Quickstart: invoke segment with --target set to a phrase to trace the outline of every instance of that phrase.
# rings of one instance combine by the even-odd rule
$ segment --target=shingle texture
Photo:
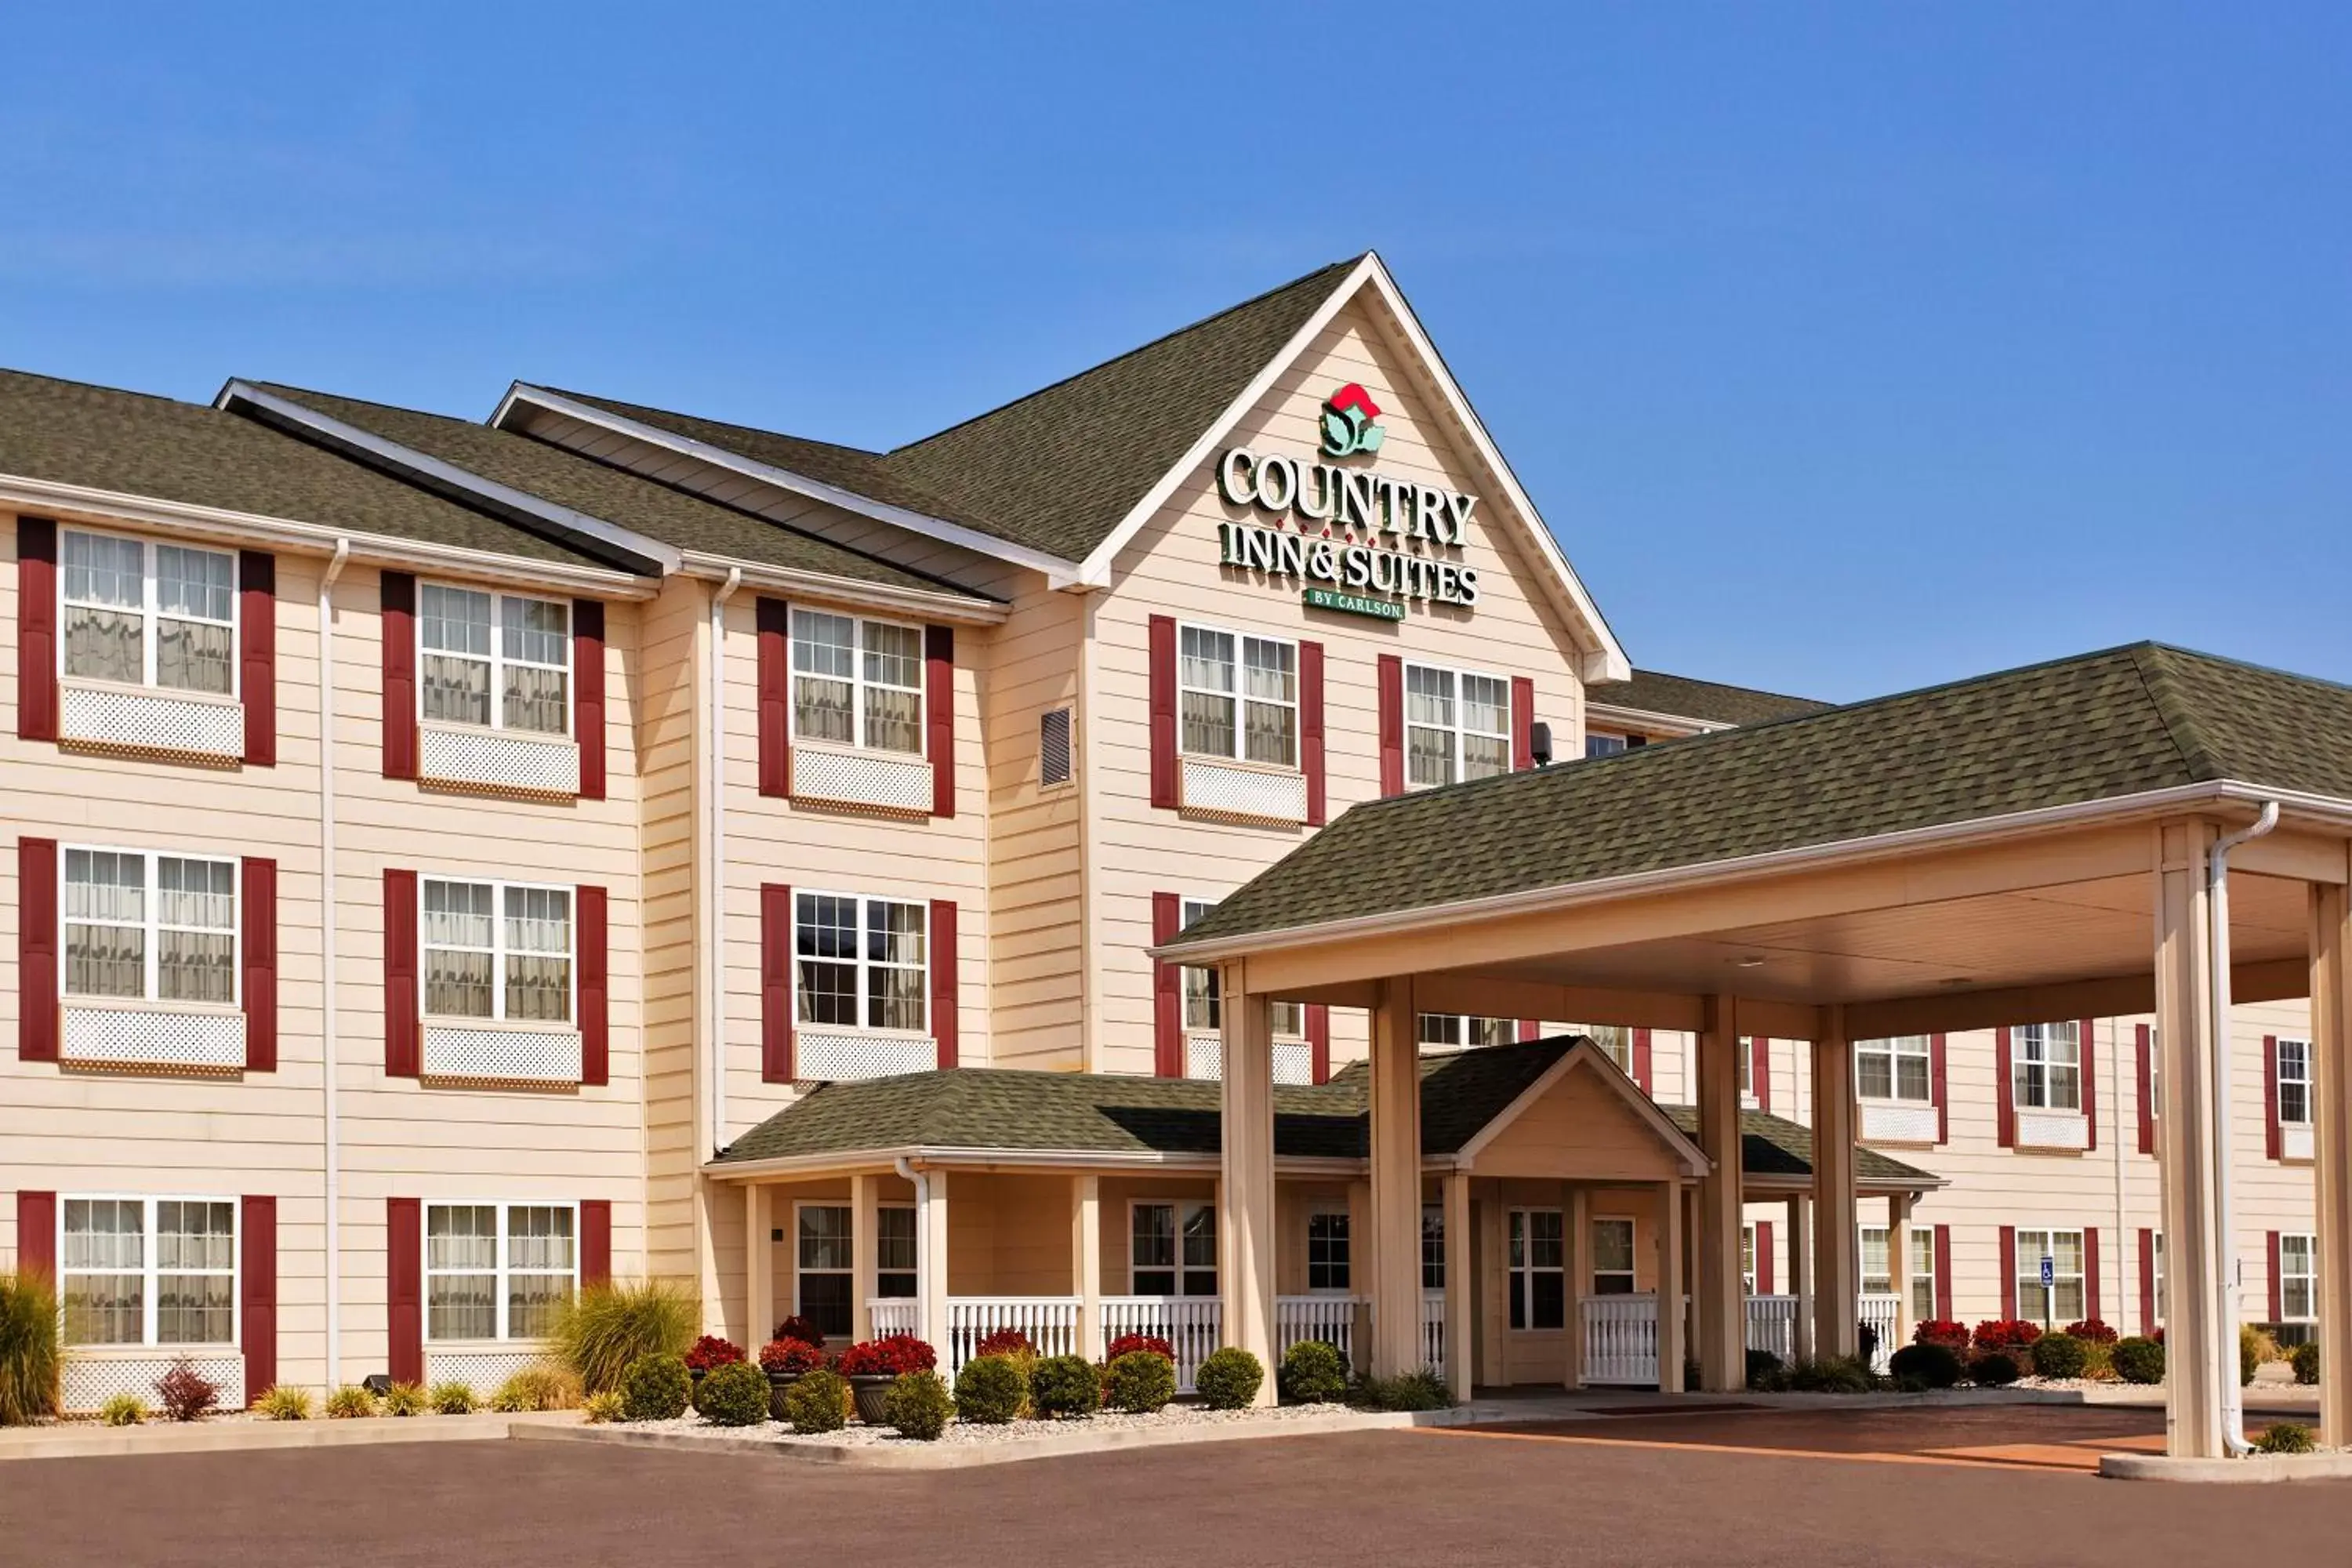
[[[1588,701],[1712,723],[1745,725],[1822,711],[1831,707],[1830,703],[1637,668],[1629,680],[1591,684],[1585,689]]]
[[[2139,644],[1792,718],[1358,805],[1184,931],[1179,944],[1262,933],[2021,813],[2225,779],[2352,799],[2352,689],[2155,644]]]

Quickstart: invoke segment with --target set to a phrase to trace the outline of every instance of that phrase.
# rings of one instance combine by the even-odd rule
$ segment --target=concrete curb
[[[2163,1456],[2111,1454],[2101,1457],[2098,1472],[2104,1478],[2128,1480],[2247,1485],[2273,1484],[2304,1480],[2352,1479],[2352,1451],[2327,1454],[2257,1456],[2240,1459],[2176,1458]]]
[[[492,1441],[509,1438],[519,1428],[549,1419],[500,1415],[458,1416],[383,1417],[294,1422],[244,1420],[114,1427],[83,1424],[0,1431],[0,1461],[101,1457],[173,1455],[331,1447],[394,1443]],[[578,1419],[567,1411],[555,1418]]]

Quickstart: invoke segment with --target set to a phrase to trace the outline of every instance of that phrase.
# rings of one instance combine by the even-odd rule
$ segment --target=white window
[[[548,735],[570,733],[571,644],[568,603],[427,583],[419,586],[419,713],[426,721]]]
[[[1894,1290],[1889,1253],[1889,1231],[1886,1226],[1860,1226],[1861,1288],[1863,1294],[1886,1294]]]
[[[824,1027],[882,1030],[919,1034],[928,1027],[928,909],[921,903],[843,894],[803,892],[795,896],[795,930],[800,1023]]]
[[[63,618],[59,669],[64,677],[226,696],[236,694],[237,679],[236,557],[228,552],[158,543],[128,537],[68,530],[62,534]]]
[[[1461,1048],[1496,1046],[1513,1043],[1517,1034],[1517,1020],[1448,1014],[1422,1014],[1418,1016],[1417,1031],[1419,1044]]]
[[[235,1005],[238,998],[237,864],[234,861],[131,850],[68,847],[64,852],[63,940],[66,996],[153,1002]]]
[[[2312,1091],[2311,1051],[2307,1041],[2282,1038],[2276,1041],[2277,1101],[2279,1120],[2283,1125],[2305,1126],[2311,1124]]]
[[[1213,1297],[1218,1294],[1215,1209],[1210,1203],[1138,1203],[1130,1207],[1130,1291],[1137,1296]]]
[[[1184,1029],[1189,1033],[1218,1033],[1222,1026],[1220,971],[1213,967],[1184,966],[1180,973]],[[1277,1001],[1271,1003],[1271,1036],[1276,1039],[1293,1040],[1305,1038],[1305,1004]],[[1216,907],[1213,901],[1189,898],[1181,900],[1181,931],[1205,918]]]
[[[1591,759],[1620,754],[1628,749],[1627,740],[1622,736],[1588,732],[1585,744],[1585,757]]]
[[[2316,1237],[2313,1235],[2282,1234],[2279,1239],[2280,1279],[2279,1290],[2283,1320],[2292,1321],[2310,1321],[2316,1318]]]
[[[924,632],[919,627],[795,607],[791,615],[793,728],[795,737],[869,750],[919,756],[924,752],[925,665]]]
[[[1756,1232],[1753,1225],[1742,1226],[1741,1236],[1741,1250],[1742,1289],[1745,1293],[1751,1295],[1755,1293],[1757,1279],[1756,1267]]]
[[[2014,1104],[2022,1110],[2078,1110],[2081,1105],[2081,1048],[2079,1022],[2022,1026],[2014,1030],[2012,1039],[2012,1068]]]
[[[911,1299],[918,1294],[917,1251],[917,1210],[910,1205],[884,1205],[877,1209],[876,1295],[887,1299]]]
[[[1287,639],[1243,635],[1189,625],[1180,627],[1179,689],[1181,749],[1187,754],[1240,760],[1294,769],[1298,763],[1297,646]]]
[[[1444,1208],[1438,1205],[1424,1205],[1422,1213],[1421,1237],[1423,1288],[1426,1290],[1442,1290],[1445,1286]]]
[[[1911,1313],[1915,1322],[1937,1318],[1937,1256],[1933,1227],[1914,1226],[1910,1232],[1912,1254],[1911,1279]]]
[[[854,1262],[853,1210],[847,1205],[803,1203],[795,1206],[795,1313],[809,1318],[827,1339],[846,1338],[854,1332]]]
[[[1567,1311],[1563,1216],[1560,1210],[1513,1209],[1508,1212],[1507,1268],[1509,1327],[1516,1330],[1558,1330],[1565,1327]]]
[[[236,1343],[237,1263],[236,1204],[225,1198],[67,1197],[60,1204],[59,1289],[64,1341],[68,1345],[226,1346]]]
[[[1930,1105],[1933,1099],[1929,1037],[1907,1036],[1856,1043],[1857,1094],[1864,1100]]]
[[[2042,1324],[2045,1329],[2081,1321],[2085,1315],[2084,1252],[2084,1234],[2081,1230],[2020,1229],[2015,1232],[2018,1311],[2021,1319]],[[2045,1289],[2041,1280],[2041,1263],[2046,1256],[2053,1263],[2053,1284]]]
[[[1509,685],[1507,679],[1471,672],[1410,664],[1404,669],[1408,784],[1416,787],[1441,785],[1511,771],[1511,722]]]
[[[2158,1324],[2166,1320],[2166,1288],[2164,1236],[2159,1232],[2152,1233],[2152,1266],[2155,1312]]]
[[[1569,1026],[1569,1032],[1583,1035],[1590,1038],[1623,1071],[1631,1076],[1633,1071],[1632,1028],[1622,1026],[1573,1025]]]
[[[1757,1098],[1753,1077],[1756,1041],[1751,1037],[1739,1036],[1737,1039],[1736,1062],[1738,1090],[1743,1101],[1753,1103]]]
[[[572,1016],[572,896],[570,889],[424,878],[420,882],[425,1015],[435,1017],[492,1019],[511,1022],[569,1022]]]
[[[450,1203],[425,1205],[425,1338],[432,1342],[526,1341],[545,1338],[577,1289],[576,1207],[570,1204]]]
[[[1349,1215],[1344,1211],[1318,1211],[1307,1215],[1307,1287],[1310,1291],[1344,1293],[1350,1289],[1350,1257]]]
[[[1635,1290],[1634,1222],[1630,1218],[1596,1218],[1591,1221],[1591,1289],[1594,1295],[1631,1294]]]

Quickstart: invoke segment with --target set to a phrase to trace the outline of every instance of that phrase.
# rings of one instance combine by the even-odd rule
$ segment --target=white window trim
[[[2071,1280],[2079,1286],[2085,1312],[2090,1301],[2090,1264],[2087,1237],[2092,1226],[2082,1225],[2035,1224],[2013,1227],[2015,1277],[2011,1285],[2018,1299],[2020,1317],[2023,1317],[2023,1293],[2029,1285],[2040,1288],[2039,1263],[2041,1251],[2029,1251],[2024,1239],[2029,1236],[2045,1237],[2053,1264],[2053,1276],[2048,1295],[2050,1328],[2063,1328],[2067,1321],[2078,1321],[2058,1311],[2055,1305],[2060,1289]],[[2071,1235],[2077,1239],[2077,1254],[2083,1262],[2080,1272],[2070,1273],[2057,1268],[2056,1238]]]
[[[827,1034],[852,1034],[887,1039],[927,1039],[932,1037],[932,966],[937,950],[930,900],[878,894],[862,894],[835,889],[794,887],[791,940],[793,1006],[795,1029]],[[825,963],[852,963],[857,974],[856,1023],[847,1026],[813,1021],[803,1017],[800,1006],[803,955],[798,952],[799,902],[803,898],[852,900],[856,907],[856,939],[853,960],[828,958],[810,960]],[[867,905],[877,902],[914,906],[922,911],[924,937],[923,981],[919,992],[923,1012],[922,1026],[908,1030],[868,1026],[869,972],[875,968],[898,968],[902,966],[875,963],[868,956],[866,941]]]
[[[1933,1309],[1937,1299],[1940,1279],[1937,1268],[1935,1227],[1931,1225],[1922,1226],[1915,1222],[1909,1227],[1913,1254],[1909,1269],[1913,1299],[1910,1303],[1915,1321],[1937,1316]],[[1929,1310],[1919,1311],[1917,1299],[1924,1282]]]
[[[1182,1030],[1187,1035],[1206,1036],[1222,1028],[1223,1001],[1215,966],[1179,965],[1179,996]],[[1194,1026],[1189,1016],[1189,994],[1185,988],[1192,975],[1206,973],[1219,993],[1213,997],[1218,1017],[1215,1024]],[[1305,1005],[1301,1004],[1276,1001],[1271,1038],[1283,1043],[1302,1043],[1307,1039]],[[1179,894],[1179,931],[1213,912],[1219,900],[1188,893]],[[1285,1027],[1286,1023],[1295,1020],[1296,1028]]]
[[[788,603],[786,619],[786,720],[792,744],[836,751],[847,751],[901,760],[929,760],[929,647],[927,627],[921,624],[803,603]],[[799,729],[797,688],[801,676],[794,651],[798,644],[798,618],[804,614],[822,615],[850,621],[856,628],[850,683],[854,739],[848,742],[803,735]],[[865,697],[869,686],[889,691],[906,691],[906,688],[868,681],[865,670],[865,627],[871,624],[915,633],[919,648],[916,685],[918,747],[912,752],[873,746],[866,738],[867,715]]]
[[[1629,1214],[1592,1214],[1588,1216],[1590,1233],[1586,1239],[1586,1279],[1580,1282],[1583,1294],[1601,1295],[1596,1284],[1603,1272],[1625,1278],[1629,1283],[1628,1294],[1638,1291],[1640,1229],[1635,1216]],[[1625,1269],[1601,1270],[1598,1266],[1597,1229],[1603,1224],[1622,1224],[1627,1226],[1629,1264]]]
[[[1412,731],[1444,731],[1449,738],[1453,783],[1467,781],[1465,749],[1467,736],[1503,742],[1506,773],[1512,771],[1514,738],[1510,710],[1511,687],[1509,679],[1486,670],[1421,660],[1405,660],[1401,677],[1404,711],[1405,752],[1408,792],[1444,786],[1414,783],[1411,778]],[[1415,668],[1449,676],[1454,681],[1453,705],[1455,721],[1447,727],[1416,722],[1411,718],[1412,673]],[[1463,689],[1466,678],[1492,681],[1502,687],[1505,727],[1500,732],[1474,731],[1466,725],[1467,704]]]
[[[2084,1042],[2079,1022],[2064,1020],[2016,1027],[2011,1035],[2012,1092],[2015,1109],[2061,1116],[2083,1114]],[[2062,1070],[2073,1073],[2075,1102],[2072,1105],[2034,1103],[2026,1096],[2030,1067],[2042,1067],[2044,1099],[2055,1101],[2053,1072]],[[2051,1055],[2052,1047],[2064,1043],[2045,1035],[2029,1037],[2029,1030],[2073,1029],[2074,1033],[2072,1061]],[[2026,1049],[2030,1037],[2039,1054],[2030,1058]]]
[[[792,1315],[803,1316],[806,1309],[801,1284],[804,1274],[849,1279],[853,1329],[860,1304],[856,1300],[856,1280],[855,1252],[857,1240],[854,1203],[846,1199],[794,1199],[792,1207],[792,1225],[786,1237],[792,1267]],[[848,1210],[852,1264],[847,1268],[814,1268],[803,1265],[800,1247],[802,1213],[811,1208]]]
[[[1858,1227],[1857,1270],[1861,1282],[1860,1289],[1863,1294],[1892,1294],[1894,1290],[1892,1228],[1886,1226],[1862,1225]],[[1874,1237],[1877,1240],[1886,1265],[1885,1271],[1875,1277],[1870,1273],[1867,1260],[1871,1242]],[[1882,1279],[1884,1283],[1874,1289],[1873,1279]]]
[[[1309,1282],[1306,1288],[1309,1295],[1345,1298],[1353,1295],[1356,1279],[1355,1246],[1350,1213],[1344,1205],[1336,1205],[1327,1202],[1311,1205],[1307,1214],[1306,1246],[1304,1255]],[[1349,1223],[1346,1245],[1349,1284],[1344,1287],[1316,1287],[1311,1282],[1314,1261],[1313,1226],[1316,1219],[1334,1217]]]
[[[557,1270],[511,1269],[509,1256],[509,1210],[519,1208],[562,1209],[572,1215],[572,1288],[575,1301],[581,1284],[580,1269],[583,1241],[578,1201],[562,1199],[455,1197],[423,1199],[418,1215],[421,1332],[425,1343],[443,1345],[499,1344],[538,1344],[545,1342],[535,1339],[516,1340],[509,1333],[509,1281],[513,1274],[554,1276]],[[430,1213],[436,1208],[486,1207],[497,1212],[494,1286],[497,1333],[494,1341],[436,1339],[432,1334],[431,1291],[435,1275],[475,1275],[479,1269],[433,1269],[430,1263]]]
[[[74,1352],[97,1356],[167,1350],[176,1353],[193,1351],[236,1352],[242,1346],[243,1323],[242,1255],[245,1238],[242,1199],[234,1195],[180,1193],[155,1194],[74,1192],[58,1193],[53,1256],[58,1261],[58,1285],[60,1332],[63,1325],[65,1284],[68,1275],[125,1273],[120,1269],[66,1269],[66,1208],[70,1202],[142,1203],[142,1340],[136,1344],[107,1343],[67,1347]],[[227,1204],[231,1213],[231,1333],[227,1341],[159,1342],[156,1335],[160,1300],[156,1207],[162,1203]],[[173,1274],[215,1273],[219,1271],[174,1269]]]
[[[1448,1049],[1471,1049],[1488,1048],[1471,1044],[1473,1023],[1484,1022],[1507,1026],[1508,1031],[1501,1044],[1514,1043],[1517,1020],[1489,1016],[1439,1013],[1420,1013],[1415,1017],[1415,1033],[1417,1044]],[[1423,1021],[1429,1019],[1458,1019],[1459,1025],[1445,1040],[1428,1040],[1421,1037]]]
[[[890,1300],[908,1300],[919,1296],[920,1291],[919,1268],[913,1265],[904,1268],[884,1268],[879,1251],[882,1236],[878,1215],[891,1211],[919,1216],[919,1206],[910,1203],[877,1203],[876,1231],[871,1242],[873,1251],[877,1297],[880,1297],[880,1279],[883,1274],[903,1274],[914,1278],[917,1288],[906,1297],[881,1298]],[[918,1231],[917,1262],[920,1260],[919,1217],[915,1222]],[[795,1250],[795,1263],[797,1271],[797,1254]],[[855,1226],[855,1216],[853,1212],[853,1231]],[[797,1245],[797,1234],[795,1230],[795,1248]]]
[[[416,718],[420,725],[457,731],[509,733],[551,744],[577,738],[578,675],[572,665],[576,636],[573,602],[541,595],[518,594],[443,579],[430,579],[418,581],[415,637]],[[456,654],[425,647],[422,595],[427,586],[487,595],[491,599],[488,655]],[[489,663],[489,723],[482,725],[447,719],[426,719],[424,710],[425,686],[423,662],[429,657],[457,658]],[[504,721],[502,671],[509,663],[537,669],[562,668],[565,676],[564,727],[561,732],[509,729]],[[563,662],[560,667],[525,659],[509,659],[503,650],[503,606],[509,599],[560,605],[564,612]]]
[[[1743,1295],[1753,1297],[1756,1293],[1759,1239],[1756,1222],[1747,1222],[1741,1227],[1742,1275]]]
[[[1213,1226],[1216,1204],[1212,1199],[1142,1197],[1129,1199],[1126,1237],[1129,1295],[1158,1300],[1214,1300],[1217,1293],[1189,1297],[1182,1289],[1187,1273],[1217,1275],[1223,1267],[1221,1237],[1219,1261],[1207,1266],[1187,1266],[1183,1260],[1184,1222],[1189,1213],[1204,1209],[1212,1212]],[[1174,1219],[1172,1264],[1165,1268],[1156,1265],[1139,1265],[1136,1255],[1134,1217],[1137,1210],[1146,1207],[1171,1208]],[[1143,1291],[1135,1284],[1138,1273],[1145,1271],[1173,1273],[1176,1290],[1168,1298]]]
[[[1854,1043],[1857,1097],[1865,1103],[1914,1108],[1934,1106],[1933,1050],[1931,1036],[1896,1036]],[[1886,1058],[1889,1092],[1886,1096],[1864,1095],[1861,1090],[1861,1065],[1864,1056],[1878,1056]],[[1915,1098],[1902,1094],[1900,1065],[1905,1059],[1915,1059],[1925,1065],[1927,1086],[1925,1095]],[[1897,1048],[1902,1042],[1917,1041],[1917,1050]]]
[[[231,704],[242,702],[242,588],[238,574],[238,552],[176,540],[160,540],[116,530],[60,524],[58,536],[57,584],[58,623],[54,636],[56,671],[60,681],[110,689],[131,689],[195,701]],[[66,671],[67,643],[66,611],[76,606],[124,614],[122,606],[72,600],[67,594],[66,536],[75,533],[130,542],[142,547],[142,680],[131,685],[93,677],[71,675]],[[231,637],[230,685],[226,694],[161,687],[156,680],[160,618],[155,553],[159,544],[224,556],[230,561],[230,616],[226,623],[205,616],[173,616],[230,628]]]
[[[1300,652],[1299,639],[1276,634],[1247,631],[1199,621],[1179,621],[1177,632],[1177,705],[1176,719],[1178,755],[1294,776],[1303,771],[1303,748]],[[1187,686],[1183,680],[1182,637],[1186,629],[1234,638],[1234,689],[1228,692]],[[1234,705],[1232,751],[1225,752],[1192,751],[1184,744],[1183,699],[1188,690],[1206,696],[1231,699]],[[1251,705],[1286,708],[1293,716],[1291,730],[1293,755],[1288,763],[1267,763],[1245,757],[1246,709]],[[1252,640],[1288,647],[1292,655],[1293,697],[1288,702],[1246,695],[1248,662],[1246,644]]]
[[[2278,1282],[2282,1322],[2308,1322],[2316,1321],[2319,1288],[2318,1239],[2315,1233],[2281,1232],[2280,1237],[2280,1279]],[[2288,1310],[2287,1293],[2289,1279],[2303,1282],[2307,1310],[2299,1314]],[[2304,1269],[2291,1274],[2287,1268],[2287,1243],[2298,1240],[2305,1244]]]
[[[1754,1079],[1754,1066],[1758,1037],[1736,1036],[1737,1053],[1735,1068],[1740,1102],[1743,1108],[1752,1109],[1759,1108],[1761,1102]],[[1769,1044],[1766,1047],[1766,1063],[1768,1073],[1769,1069]]]
[[[2310,1041],[2291,1037],[2276,1037],[2274,1057],[2280,1124],[2284,1127],[2310,1127],[2314,1125],[2314,1100],[2316,1088],[2312,1047]],[[2291,1118],[2285,1112],[2285,1086],[2290,1081],[2286,1069],[2286,1048],[2290,1046],[2300,1047],[2302,1055],[2302,1073],[2293,1080],[2303,1087],[2304,1115]]]
[[[58,853],[58,915],[54,935],[60,1001],[67,1006],[111,1007],[184,1014],[226,1015],[243,1010],[245,910],[242,883],[243,860],[241,856],[85,843],[59,843]],[[68,856],[76,852],[143,857],[144,968],[142,996],[136,998],[68,992],[65,988],[69,969],[67,928],[71,923],[121,925],[125,922],[72,921],[68,918],[67,874]],[[161,921],[161,894],[156,883],[156,863],[162,857],[226,865],[231,868],[232,918],[230,922],[232,996],[226,1004],[160,998],[161,931],[171,930],[215,933],[215,928],[167,926]]]
[[[490,1026],[519,1030],[580,1031],[579,887],[419,871],[417,882],[417,1003],[419,1017],[428,1023],[476,1028]],[[425,940],[425,888],[436,883],[488,886],[492,889],[492,1014],[486,1016],[433,1014],[426,1010],[428,955],[431,951],[479,952],[477,948],[438,948]],[[567,927],[568,1017],[561,1020],[506,1018],[506,963],[509,951],[507,946],[505,895],[509,890],[562,892],[569,900]],[[551,956],[544,953],[527,952],[521,956]]]
[[[1560,1333],[1580,1323],[1579,1295],[1566,1271],[1570,1247],[1569,1215],[1563,1209],[1512,1205],[1506,1209],[1502,1263],[1506,1293],[1504,1321],[1507,1333]],[[1559,1267],[1533,1264],[1533,1227],[1531,1222],[1521,1219],[1525,1263],[1512,1264],[1509,1252],[1510,1229],[1514,1216],[1527,1216],[1541,1214],[1559,1215],[1561,1227],[1562,1261]],[[1533,1280],[1538,1275],[1559,1274],[1561,1280],[1563,1325],[1558,1329],[1535,1327]],[[1509,1309],[1516,1299],[1525,1327],[1509,1328]]]

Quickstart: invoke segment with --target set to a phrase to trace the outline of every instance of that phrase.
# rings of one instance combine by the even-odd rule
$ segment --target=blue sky
[[[12,16],[0,145],[0,364],[201,399],[230,374],[281,379],[479,417],[518,375],[866,446],[888,446],[982,410],[1336,258],[1380,249],[1638,664],[1844,699],[2149,636],[2352,680],[2352,11],[2323,6],[1349,5],[544,7],[29,7]]]

